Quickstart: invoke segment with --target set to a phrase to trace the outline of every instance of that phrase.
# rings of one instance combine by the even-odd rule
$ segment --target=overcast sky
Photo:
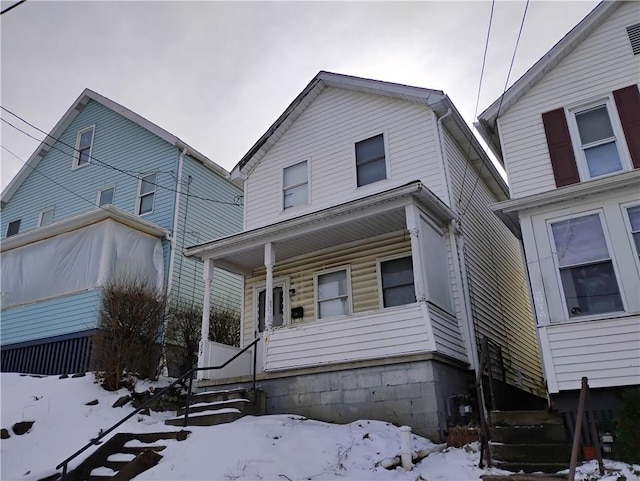
[[[229,171],[317,73],[322,70],[441,90],[448,94],[469,124],[474,120],[483,55],[491,9],[490,1],[456,2],[266,2],[181,2],[69,2],[29,0],[1,16],[1,104],[48,133],[84,88],[88,87],[139,114],[177,136]],[[513,82],[597,5],[597,1],[548,2],[532,0],[529,7],[509,84]],[[495,3],[488,53],[477,114],[502,93],[526,2],[522,1]],[[5,187],[23,164],[5,149],[26,162],[39,143],[1,122],[1,188]],[[1,1],[3,10],[16,1]],[[2,118],[15,123],[3,110]]]

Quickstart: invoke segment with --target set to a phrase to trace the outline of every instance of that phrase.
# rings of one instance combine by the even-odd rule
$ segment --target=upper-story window
[[[283,208],[286,209],[297,206],[306,204],[308,201],[308,171],[307,160],[301,162],[283,169]]]
[[[625,310],[624,309],[616,274],[599,212],[550,223],[550,227],[556,252],[560,279],[569,317],[574,317],[607,313]]]
[[[93,126],[81,130],[77,133],[76,144],[74,154],[73,168],[80,167],[89,163],[91,158],[93,140],[95,127]]]
[[[9,237],[18,234],[21,222],[21,218],[16,220],[12,221],[8,224],[6,233],[6,237]]]
[[[579,168],[583,179],[590,179],[617,172],[625,169],[626,163],[620,152],[618,139],[619,135],[614,128],[611,117],[611,108],[609,102],[605,101],[585,108],[571,110],[573,122],[574,120],[576,132],[574,130],[575,143],[578,148]]]
[[[355,145],[357,186],[359,187],[383,180],[387,178],[387,171],[385,151],[384,138],[383,133],[370,138],[356,143]]]
[[[316,275],[316,296],[317,316],[319,319],[348,315],[350,312],[350,288],[349,284],[350,270],[347,268],[341,268],[336,270]]]
[[[153,211],[157,173],[151,173],[141,177],[139,182],[137,208],[136,211],[138,215],[144,215]]]
[[[44,226],[45,226],[52,223],[53,221],[54,212],[54,208],[48,208],[40,212],[38,224],[39,227]]]
[[[100,190],[98,193],[98,198],[97,203],[99,207],[110,204],[113,204],[114,192],[115,188],[112,186]]]

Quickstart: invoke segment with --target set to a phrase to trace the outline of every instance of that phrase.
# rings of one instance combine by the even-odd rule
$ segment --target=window
[[[106,205],[111,204],[113,203],[114,191],[114,187],[110,187],[100,190],[98,193],[98,206],[102,206]]]
[[[73,168],[80,167],[89,163],[91,158],[92,146],[94,130],[93,126],[79,131],[77,135],[74,157],[74,161]]]
[[[15,235],[19,233],[20,224],[22,219],[18,219],[10,222],[9,223],[7,228],[6,237],[9,237]]]
[[[640,205],[627,208],[627,213],[631,230],[632,239],[635,246],[636,251],[636,255],[640,258]]]
[[[551,229],[557,255],[559,273],[569,317],[599,314],[620,311],[624,309],[613,264],[603,230],[599,214],[596,213],[552,223]]]
[[[138,203],[137,212],[138,215],[143,215],[152,212],[153,208],[156,184],[156,173],[152,173],[141,177],[139,185]]]
[[[370,184],[387,178],[384,139],[383,133],[378,135],[356,143],[355,145],[356,155],[356,165],[357,185],[358,187]]]
[[[382,292],[383,308],[413,303],[416,302],[414,282],[412,258],[409,256],[380,262],[380,283]]]
[[[307,160],[283,169],[283,208],[286,209],[300,205],[305,205],[308,201],[308,179]]]
[[[53,223],[54,208],[50,208],[42,211],[40,213],[38,225],[39,227],[47,225]]]
[[[272,327],[281,327],[284,323],[284,315],[285,311],[284,306],[284,291],[283,286],[275,286],[273,289],[273,314]],[[258,291],[258,307],[257,311],[258,315],[258,328],[259,332],[263,332],[265,329],[265,320],[266,290],[264,288]]]
[[[339,316],[348,315],[350,311],[350,306],[348,278],[349,269],[341,269],[328,273],[318,274],[316,282],[317,316],[320,319]]]
[[[582,158],[584,162],[582,169],[583,178],[588,179],[597,177],[623,170],[623,163],[618,149],[616,135],[610,117],[610,111],[608,101],[585,109],[573,111],[577,135],[577,139]]]

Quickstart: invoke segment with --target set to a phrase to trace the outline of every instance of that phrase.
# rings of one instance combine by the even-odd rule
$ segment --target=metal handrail
[[[222,369],[228,365],[249,349],[257,344],[260,338],[257,338],[248,345],[224,363],[218,366],[204,367],[193,367],[167,386],[155,394],[139,407],[106,430],[102,431],[99,436],[93,439],[80,449],[56,466],[56,470],[63,468],[61,481],[65,481],[69,462],[85,451],[91,446],[99,444],[98,442],[122,424],[139,412],[158,400],[168,392],[174,386],[189,377],[189,387],[187,395],[187,400],[185,408],[183,427],[186,427],[188,418],[188,408],[191,398],[191,393],[193,382],[193,374],[199,371],[206,370],[215,370]],[[256,387],[256,375],[257,349],[253,350],[253,371],[252,388],[255,393]]]

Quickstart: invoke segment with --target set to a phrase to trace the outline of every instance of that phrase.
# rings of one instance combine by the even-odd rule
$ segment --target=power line
[[[486,62],[491,29],[495,4],[495,0],[492,0],[490,15],[485,43],[482,66],[480,76],[477,96],[473,119],[476,119],[480,96]],[[465,186],[469,162],[471,146],[471,140],[470,138],[468,146],[462,184],[457,204],[460,205]],[[472,134],[473,136],[473,129]]]
[[[17,7],[18,6],[23,3],[27,1],[25,0],[21,0],[16,3],[12,5],[1,11],[0,10],[0,15],[2,15]]]
[[[42,133],[47,137],[53,140],[54,144],[49,143],[32,135],[3,118],[0,117],[1,120],[16,130],[33,139],[46,145],[51,148],[59,151],[68,156],[73,157],[73,153],[66,152],[60,148],[56,147],[55,143],[59,143],[69,148],[74,152],[80,152],[76,147],[68,144],[60,139],[53,136],[29,122],[17,114],[0,105],[0,109],[8,113],[34,129]],[[139,176],[133,174],[129,171],[116,167],[95,157],[90,155],[88,158],[95,161],[97,165],[114,170],[139,180]],[[241,201],[237,195],[233,202],[225,201],[203,197],[195,194],[188,194],[193,198],[205,201],[226,205],[241,206]],[[157,187],[177,194],[178,190],[156,183],[149,183]],[[142,175],[142,172],[137,173]]]
[[[500,102],[496,116],[496,120],[498,118],[503,101],[505,95],[515,59],[525,20],[528,9],[529,1],[531,0],[527,0],[525,6],[514,50],[503,90],[503,92],[500,97]],[[463,211],[460,212],[461,217],[466,212],[472,199],[478,184],[482,170],[484,167],[484,163],[483,163],[477,176],[471,193],[465,206]],[[476,116],[474,113],[474,120]]]
[[[23,160],[17,155],[3,145],[0,145],[1,148],[10,154],[21,162],[25,165],[45,178],[55,184],[59,187],[69,192],[75,196],[79,198],[88,203],[94,207],[96,207],[95,202],[91,201],[74,191],[61,184],[47,175],[37,169],[36,167],[29,165],[29,163]],[[96,206],[101,209],[106,210],[101,206]]]

